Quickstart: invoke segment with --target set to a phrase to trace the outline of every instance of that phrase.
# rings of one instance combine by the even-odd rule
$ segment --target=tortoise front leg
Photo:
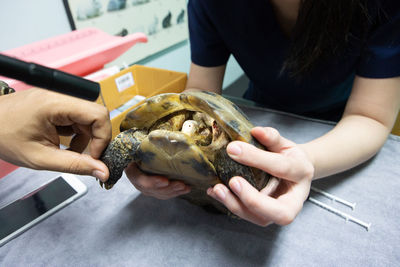
[[[100,160],[103,161],[108,168],[110,173],[109,179],[104,183],[100,181],[100,185],[105,187],[107,189],[111,189],[116,182],[121,178],[123,171],[128,165],[131,162],[135,160],[135,155],[138,148],[142,140],[146,135],[145,131],[134,129],[128,129],[117,136],[108,146],[101,156]]]

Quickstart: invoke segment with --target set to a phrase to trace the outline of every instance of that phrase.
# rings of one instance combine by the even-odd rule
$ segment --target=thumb
[[[268,196],[270,196],[275,192],[279,185],[280,181],[280,179],[276,177],[271,176],[267,184],[260,192]]]
[[[90,175],[95,177],[104,182],[108,179],[109,175],[109,171],[106,165],[101,161],[97,160],[86,154],[81,154],[73,151],[67,150],[55,149],[50,147],[42,151],[42,159],[47,161],[42,165],[45,169],[55,171],[71,173],[82,175]]]

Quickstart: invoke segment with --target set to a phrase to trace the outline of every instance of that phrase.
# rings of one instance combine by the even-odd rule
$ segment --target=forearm
[[[343,117],[336,127],[323,136],[300,146],[306,151],[314,165],[315,171],[314,179],[320,178],[346,170],[355,166],[367,160],[375,155],[383,145],[392,128],[399,110],[400,104],[400,77],[381,79],[373,79],[356,76],[351,95],[346,106]]]
[[[225,65],[214,67],[203,67],[192,63],[191,66],[189,75],[185,90],[186,91],[209,91],[221,94],[222,90],[222,84],[226,66]]]
[[[314,166],[315,170],[314,179],[320,178],[340,172],[351,168],[362,163],[375,155],[383,145],[390,131],[388,127],[372,119],[357,115],[350,115],[341,120],[334,129],[321,137],[301,145],[308,155]]]

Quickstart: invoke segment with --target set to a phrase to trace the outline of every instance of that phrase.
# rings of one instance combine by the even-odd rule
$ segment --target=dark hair
[[[368,30],[371,20],[371,15],[369,11],[370,6],[367,6],[367,0],[302,0],[297,21],[292,33],[292,42],[290,51],[283,65],[282,71],[288,71],[291,77],[295,77],[299,78],[308,73],[322,61],[333,59],[345,52],[350,38],[355,38],[364,39]],[[354,33],[355,27],[357,33]]]

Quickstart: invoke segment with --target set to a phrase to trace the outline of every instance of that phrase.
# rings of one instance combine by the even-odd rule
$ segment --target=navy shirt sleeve
[[[356,70],[356,74],[363,77],[372,78],[386,78],[400,76],[400,1],[396,0],[391,0],[389,1],[382,1],[386,3],[382,7],[381,22],[371,32],[366,45],[361,53],[360,59]]]
[[[191,51],[191,58],[192,62],[198,65],[206,67],[211,67],[223,65],[227,63],[230,53],[217,30],[211,21],[207,11],[202,4],[201,1],[193,0],[189,0],[188,6],[189,28]]]

